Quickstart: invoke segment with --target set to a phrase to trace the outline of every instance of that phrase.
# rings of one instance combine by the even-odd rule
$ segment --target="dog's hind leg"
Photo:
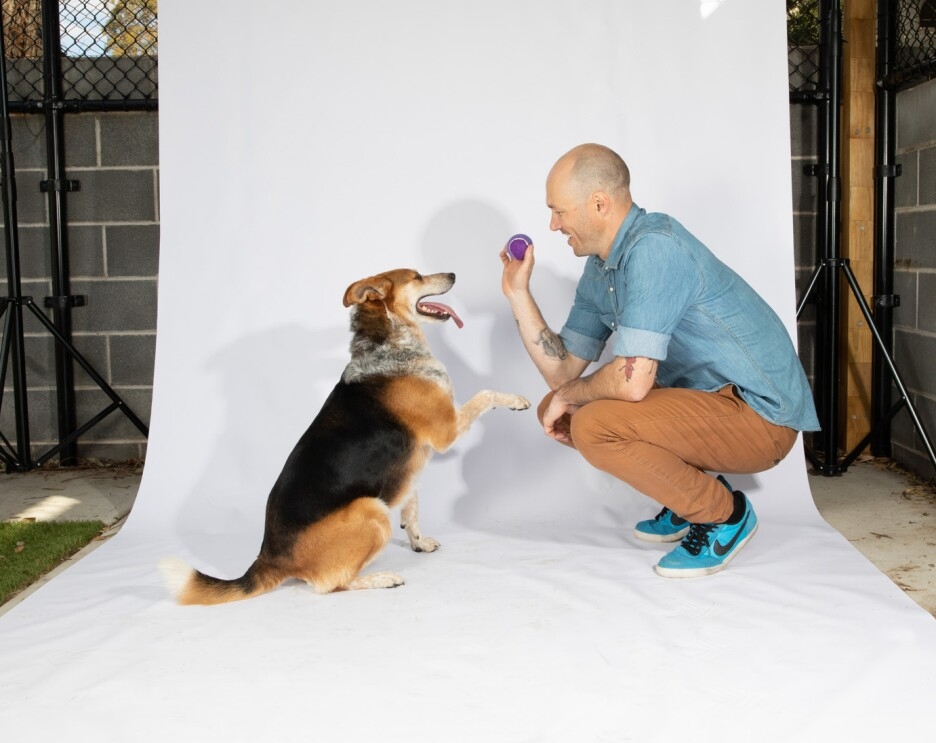
[[[440,543],[432,538],[422,536],[418,522],[418,498],[416,490],[413,490],[401,509],[401,527],[405,529],[412,549],[417,552],[432,552],[440,548]]]
[[[488,390],[481,390],[459,409],[456,422],[456,438],[465,433],[474,421],[483,414],[496,407],[504,407],[514,410],[524,410],[530,408],[530,402],[522,396]]]
[[[297,541],[293,554],[297,577],[306,581],[320,594],[338,590],[394,587],[405,583],[400,576],[387,572],[359,575],[360,571],[376,557],[388,542],[391,534],[389,511],[385,503],[378,498],[360,497],[345,507],[309,527]]]

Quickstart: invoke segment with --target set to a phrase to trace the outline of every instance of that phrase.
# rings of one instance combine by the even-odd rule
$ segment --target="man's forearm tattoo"
[[[631,381],[633,375],[635,362],[636,362],[636,357],[624,357],[624,366],[625,378],[627,382]]]
[[[568,353],[560,337],[548,328],[545,328],[541,331],[539,344],[543,347],[544,353],[548,356],[564,360],[567,358]]]

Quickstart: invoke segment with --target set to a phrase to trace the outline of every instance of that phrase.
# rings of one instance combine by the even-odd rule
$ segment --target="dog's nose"
[[[456,277],[455,273],[451,273],[451,272],[447,274],[451,281],[454,282],[456,278]]]

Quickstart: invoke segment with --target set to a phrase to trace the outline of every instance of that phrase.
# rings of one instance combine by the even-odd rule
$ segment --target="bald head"
[[[629,187],[629,171],[623,160],[612,149],[596,144],[583,144],[562,156],[551,169],[546,184],[547,205],[551,211],[550,229],[569,235],[569,243],[577,256],[596,255],[606,260],[618,230],[633,204]]]
[[[593,193],[600,190],[615,199],[629,199],[630,171],[623,159],[610,148],[596,144],[583,144],[574,148],[560,158],[553,171],[566,177],[568,186],[585,199]]]

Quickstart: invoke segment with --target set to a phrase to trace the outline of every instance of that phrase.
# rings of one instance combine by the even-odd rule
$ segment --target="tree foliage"
[[[111,56],[157,56],[157,0],[111,0],[107,4],[109,19],[104,28],[108,41],[107,53]]]
[[[787,0],[788,42],[795,46],[801,46],[818,45],[820,38],[820,21],[819,12],[820,0]]]
[[[2,4],[3,20],[4,44],[7,58],[13,59],[24,58],[40,58],[42,54],[41,15],[40,0],[3,0]]]

